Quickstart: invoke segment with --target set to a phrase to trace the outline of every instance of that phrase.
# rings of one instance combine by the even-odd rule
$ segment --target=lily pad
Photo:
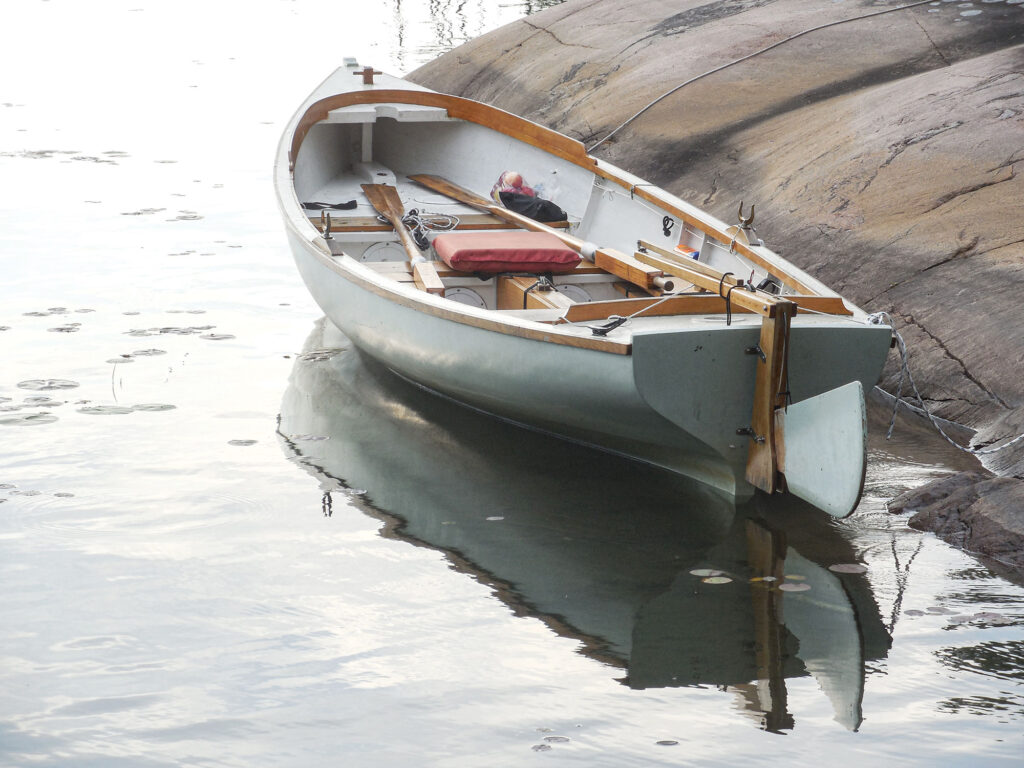
[[[702,579],[701,582],[709,584],[722,584],[731,583],[732,579],[727,576],[710,576]]]
[[[18,382],[17,387],[23,389],[39,391],[56,390],[75,388],[79,386],[78,382],[60,379],[38,379]]]
[[[792,592],[798,592],[807,591],[811,589],[810,585],[803,583],[783,583],[778,587],[781,591]]]
[[[58,417],[46,412],[41,413],[21,414],[4,416],[0,417],[0,425],[13,426],[34,426],[56,422]]]
[[[852,574],[861,574],[867,572],[867,567],[861,564],[851,563],[841,563],[839,564],[834,564],[829,566],[829,570],[837,573]]]
[[[132,407],[105,405],[98,406],[86,406],[78,409],[78,413],[100,415],[114,415],[129,414],[133,412]]]
[[[711,577],[723,576],[726,572],[715,569],[693,569],[689,571],[690,575],[702,578]]]

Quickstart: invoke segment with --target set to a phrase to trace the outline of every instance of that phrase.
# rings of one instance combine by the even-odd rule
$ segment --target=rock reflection
[[[384,522],[383,535],[442,551],[456,568],[491,586],[516,615],[536,617],[560,635],[578,639],[584,654],[618,669],[616,679],[634,689],[711,685],[733,693],[740,709],[770,731],[794,728],[785,680],[812,675],[842,726],[855,731],[861,723],[865,662],[885,658],[891,643],[864,574],[829,572],[828,566],[857,560],[848,543],[822,517],[807,508],[755,500],[740,507],[716,491],[668,473],[503,423],[427,393],[358,355],[340,333],[322,321],[297,359],[281,408],[279,434],[287,454],[321,483],[323,515],[339,511],[332,495],[346,494],[349,504]],[[807,586],[803,591],[783,592],[786,584]],[[711,571],[726,577],[703,579]],[[337,355],[308,354],[329,349]]]

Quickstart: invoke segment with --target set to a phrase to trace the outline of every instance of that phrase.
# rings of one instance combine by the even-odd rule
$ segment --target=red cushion
[[[563,244],[556,236],[547,233],[526,231],[482,231],[439,235],[432,242],[439,257],[452,269],[475,273],[494,274],[507,272],[544,273],[564,274],[573,271],[581,260],[580,255]]]

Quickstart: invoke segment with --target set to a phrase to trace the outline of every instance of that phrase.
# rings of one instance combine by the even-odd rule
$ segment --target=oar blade
[[[836,518],[846,518],[857,507],[863,491],[866,466],[867,431],[865,402],[861,382],[856,381],[776,411],[776,436],[781,442],[780,469],[784,475],[788,491]]]
[[[371,205],[381,214],[394,223],[396,218],[400,222],[404,214],[404,208],[396,188],[388,185],[364,184],[362,188]]]

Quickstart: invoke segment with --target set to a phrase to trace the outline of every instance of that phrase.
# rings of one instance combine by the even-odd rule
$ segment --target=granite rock
[[[955,474],[903,494],[890,502],[889,511],[911,513],[908,526],[921,530],[931,531],[944,540],[965,550],[985,556],[1001,566],[1024,574],[1024,482],[1014,478],[986,476],[982,473],[968,472]]]

